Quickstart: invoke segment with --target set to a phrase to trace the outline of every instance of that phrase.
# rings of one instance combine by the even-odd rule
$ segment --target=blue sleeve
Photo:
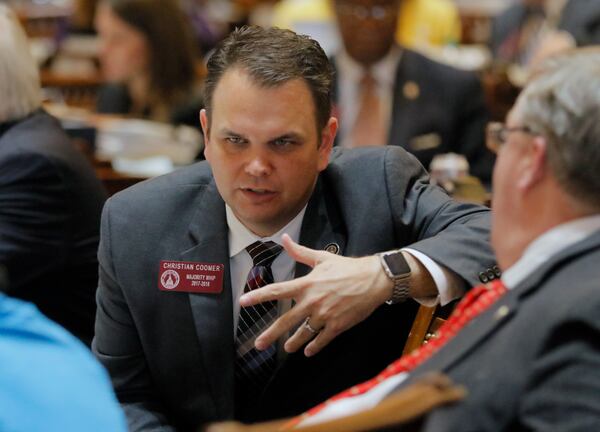
[[[0,430],[18,432],[55,430],[66,431],[127,431],[125,419],[114,394],[107,374],[85,346],[58,325],[44,317],[34,305],[9,298],[0,293],[0,399]]]

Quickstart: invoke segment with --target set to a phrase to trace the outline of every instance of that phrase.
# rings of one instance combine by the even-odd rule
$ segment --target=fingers
[[[284,234],[282,237],[283,246],[288,254],[293,260],[309,266],[314,267],[326,257],[328,253],[323,251],[314,250],[300,245],[292,240],[288,234]]]
[[[255,347],[259,350],[264,350],[272,344],[276,342],[279,338],[289,332],[305,319],[305,314],[298,309],[294,307],[278,318],[275,322],[256,338]]]
[[[296,331],[286,342],[284,346],[285,351],[289,353],[295,352],[303,346],[312,339],[318,336],[323,329],[324,324],[318,322],[309,318],[307,321],[306,318],[304,322]]]
[[[304,355],[307,357],[313,356],[319,352],[335,338],[340,333],[336,331],[321,325],[317,325],[313,320],[309,320],[309,325],[314,329],[319,329],[316,334],[314,333],[303,324],[297,330],[286,342],[284,346],[285,351],[289,353],[298,351],[303,346],[310,341],[304,350]]]
[[[272,284],[245,294],[240,297],[240,306],[245,307],[268,301],[294,298],[303,288],[307,280],[305,276],[294,280]],[[327,252],[314,250],[300,245],[294,242],[289,235],[284,234],[282,238],[282,242],[285,249],[292,259],[296,261],[313,267],[331,254]]]
[[[246,307],[267,301],[276,300],[289,299],[293,298],[302,286],[302,277],[294,280],[271,284],[261,288],[258,288],[241,296],[239,302],[242,307]]]
[[[308,357],[312,356],[318,353],[336,337],[340,333],[325,328],[305,347],[304,352],[305,356]]]

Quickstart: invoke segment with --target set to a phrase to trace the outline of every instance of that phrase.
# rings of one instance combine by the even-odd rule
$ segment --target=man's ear
[[[517,182],[518,187],[523,190],[530,189],[544,178],[547,168],[547,160],[546,156],[547,152],[547,142],[545,138],[541,136],[534,136],[529,145],[529,149],[524,157],[526,158],[522,174]]]
[[[324,170],[327,166],[329,162],[329,159],[333,146],[338,128],[338,121],[336,117],[330,117],[326,125],[321,132],[321,140],[319,150],[319,171]]]
[[[208,161],[209,159],[210,148],[209,141],[210,132],[209,129],[209,123],[207,115],[206,109],[201,109],[199,114],[200,122],[202,128],[204,139],[204,150],[205,157]]]

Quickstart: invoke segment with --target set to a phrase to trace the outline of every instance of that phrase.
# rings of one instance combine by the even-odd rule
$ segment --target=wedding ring
[[[304,328],[314,335],[318,334],[320,330],[315,329],[309,324],[310,317],[307,317],[304,323]]]

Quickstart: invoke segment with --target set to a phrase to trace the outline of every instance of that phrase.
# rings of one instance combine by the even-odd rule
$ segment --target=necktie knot
[[[361,79],[360,85],[363,92],[367,90],[372,91],[374,91],[376,87],[377,82],[373,75],[370,71],[366,71],[363,75]]]
[[[247,247],[246,250],[252,258],[254,267],[261,266],[265,267],[269,267],[272,263],[282,251],[282,246],[272,241],[262,242],[258,240]]]

